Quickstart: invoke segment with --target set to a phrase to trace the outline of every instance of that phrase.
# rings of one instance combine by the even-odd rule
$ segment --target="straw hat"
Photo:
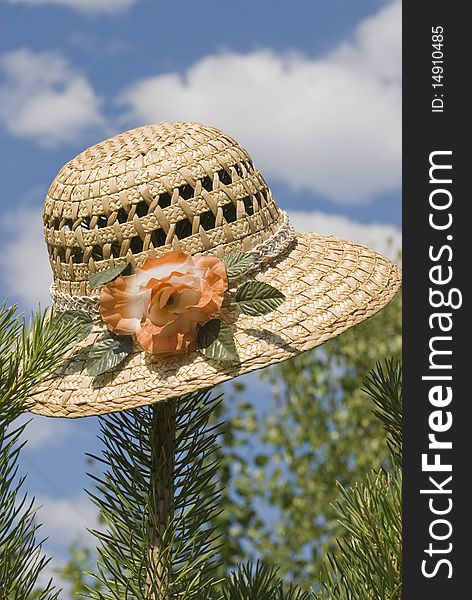
[[[58,417],[79,417],[129,409],[218,384],[228,379],[284,360],[319,345],[376,313],[389,302],[400,286],[400,270],[386,258],[371,249],[336,237],[292,231],[285,213],[279,209],[267,185],[245,150],[227,135],[217,129],[197,123],[176,123],[145,126],[123,133],[87,149],[63,167],[49,189],[44,208],[44,231],[54,278],[51,293],[56,311],[83,310],[95,319],[89,337],[73,346],[63,365],[32,395],[31,412]],[[253,261],[241,277],[268,283],[283,294],[284,300],[275,303],[275,310],[259,316],[243,314],[232,305],[220,307],[219,315],[232,331],[239,361],[220,365],[189,345],[187,351],[164,354],[149,354],[135,339],[126,358],[110,371],[93,377],[86,370],[87,356],[108,325],[100,317],[100,288],[92,288],[89,277],[115,267],[118,272],[128,263],[138,272],[152,258],[156,259],[171,252],[195,256],[209,255],[223,258],[235,252],[245,252]]]

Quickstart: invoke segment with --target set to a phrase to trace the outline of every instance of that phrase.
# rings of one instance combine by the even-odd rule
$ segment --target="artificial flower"
[[[187,351],[194,344],[198,325],[207,322],[221,307],[228,284],[226,269],[223,261],[213,256],[193,256],[180,252],[172,251],[157,259],[149,258],[133,275],[121,276],[103,287],[100,299],[100,313],[109,330],[120,335],[134,335],[145,351],[152,354],[163,354]]]

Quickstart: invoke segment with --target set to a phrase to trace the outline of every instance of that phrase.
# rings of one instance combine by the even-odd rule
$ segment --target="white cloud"
[[[290,222],[295,229],[303,232],[310,231],[322,234],[338,236],[370,247],[397,261],[402,245],[402,238],[400,229],[392,225],[376,223],[364,224],[340,215],[335,215],[314,211],[289,211]]]
[[[13,297],[28,308],[36,308],[40,302],[43,308],[50,304],[49,287],[52,281],[52,272],[50,266],[45,242],[43,237],[41,209],[26,207],[5,214],[0,221],[0,231],[3,242],[0,257],[0,277],[8,295]]]
[[[104,128],[104,120],[100,112],[100,101],[86,77],[75,70],[58,52],[44,52],[34,53],[27,49],[20,49],[0,56],[0,70],[4,71],[5,81],[0,90],[0,120],[8,131],[15,136],[33,139],[43,146],[54,146],[60,143],[77,143],[77,138],[92,128]]]
[[[400,186],[401,167],[401,4],[395,1],[361,23],[350,40],[342,43],[325,57],[310,58],[297,54],[280,55],[271,50],[260,50],[245,54],[225,52],[200,59],[185,74],[173,73],[153,76],[133,82],[121,95],[120,102],[126,108],[128,124],[167,120],[195,120],[221,127],[245,145],[268,179],[281,180],[298,190],[307,189],[343,203],[361,203],[378,194]]]
[[[53,559],[41,573],[38,582],[38,586],[46,585],[51,578],[62,587],[63,581],[56,576],[55,569],[64,566],[70,555],[68,548],[73,544],[78,543],[88,548],[96,547],[97,539],[86,529],[103,530],[103,526],[99,521],[99,512],[84,492],[80,491],[73,497],[53,497],[45,495],[35,496],[34,503],[36,524],[40,526],[36,538],[45,541],[39,554],[46,558],[52,557]]]
[[[87,496],[82,493],[75,498],[55,498],[44,496],[36,498],[36,505],[42,505],[38,513],[38,521],[44,525],[41,529],[41,534],[48,537],[50,544],[66,546],[76,540],[86,540],[90,543],[90,534],[85,530],[90,529],[99,529],[98,512]]]
[[[360,23],[354,37],[354,43],[346,42],[340,44],[331,55],[331,59],[337,62],[348,65],[356,69],[362,68],[385,82],[396,84],[400,83],[402,74],[401,53],[401,1],[393,0],[378,13],[366,19]]]
[[[21,4],[33,6],[52,5],[71,8],[84,13],[91,14],[105,13],[109,14],[122,12],[134,4],[138,0],[8,0],[9,3],[14,4]]]
[[[70,582],[64,582],[54,570],[64,566],[70,557],[69,547],[76,543],[87,548],[94,549],[97,544],[97,540],[87,529],[103,530],[103,526],[98,520],[98,511],[85,494],[80,493],[73,497],[65,497],[55,498],[48,496],[41,496],[36,498],[36,506],[41,505],[37,515],[37,522],[42,524],[38,534],[41,539],[47,538],[44,547],[44,553],[53,559],[42,574],[40,582],[45,583],[52,577],[57,587],[64,588],[60,596],[71,600],[77,596],[71,592]]]
[[[61,419],[52,419],[28,413],[20,416],[14,426],[19,426],[25,422],[29,422],[24,435],[27,442],[26,450],[33,451],[47,447],[52,447],[60,445],[70,437],[77,437],[77,430],[70,421]],[[79,436],[84,433],[79,430]]]

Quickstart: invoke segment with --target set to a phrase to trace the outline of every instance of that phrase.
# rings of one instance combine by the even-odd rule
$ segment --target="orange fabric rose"
[[[181,252],[172,251],[156,259],[148,259],[141,269],[137,269],[135,275],[121,276],[103,287],[100,300],[100,313],[109,330],[119,334],[134,334],[145,351],[152,354],[173,353],[188,350],[195,339],[198,324],[206,323],[221,307],[228,283],[225,265],[219,258],[211,256],[191,256]]]

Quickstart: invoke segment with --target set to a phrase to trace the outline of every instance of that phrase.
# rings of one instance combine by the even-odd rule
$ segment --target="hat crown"
[[[66,294],[83,296],[91,293],[88,282],[90,273],[107,269],[123,262],[131,262],[139,268],[148,257],[156,257],[170,250],[179,250],[190,254],[211,253],[220,256],[238,250],[248,251],[265,241],[277,231],[284,218],[260,172],[256,170],[248,153],[230,137],[217,129],[197,123],[179,122],[145,126],[125,132],[88,148],[62,168],[49,188],[44,207],[45,236],[56,288]]]

